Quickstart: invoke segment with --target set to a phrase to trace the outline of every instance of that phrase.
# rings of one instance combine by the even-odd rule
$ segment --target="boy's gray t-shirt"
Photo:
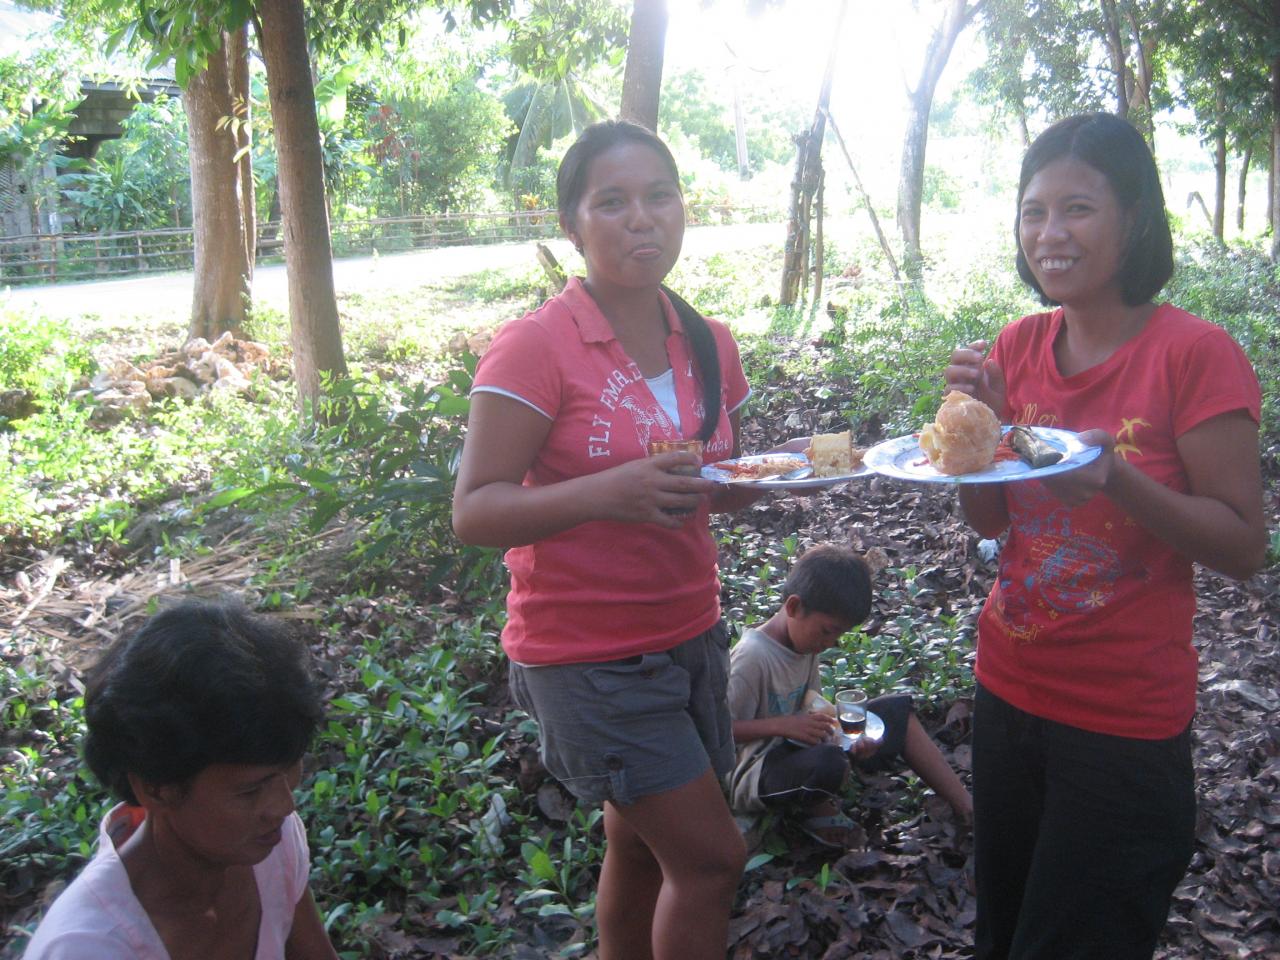
[[[818,656],[797,653],[757,629],[748,628],[730,652],[730,674],[728,686],[728,700],[731,717],[734,721],[760,719],[800,712],[807,690],[819,688]],[[776,736],[737,744],[735,765],[727,779],[732,809],[737,813],[762,811],[766,808],[758,796],[758,783],[764,754],[780,741]]]

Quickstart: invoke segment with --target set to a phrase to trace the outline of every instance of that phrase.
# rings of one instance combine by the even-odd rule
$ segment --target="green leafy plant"
[[[7,748],[0,762],[0,817],[6,825],[0,844],[0,882],[11,897],[34,891],[41,878],[52,873],[74,872],[91,854],[105,795],[84,769],[77,752],[83,728],[83,701],[74,695],[62,699],[49,677],[50,665],[38,654],[31,666],[15,666],[6,659],[0,661],[0,729],[4,729]]]
[[[76,381],[91,374],[96,366],[83,337],[76,334],[65,320],[52,319],[6,306],[0,307],[0,390],[17,389],[29,390],[39,399],[61,399]]]
[[[897,582],[883,590],[882,597],[898,614],[872,635],[861,629],[854,630],[842,638],[838,651],[821,660],[820,669],[825,689],[854,680],[872,696],[896,692],[913,692],[925,703],[948,702],[971,692],[973,651],[969,629],[960,613],[930,614],[924,605],[916,603],[927,586],[914,568],[885,571],[898,578]]]
[[[459,546],[452,536],[451,515],[453,484],[461,449],[462,419],[468,408],[467,395],[475,360],[472,356],[463,369],[455,370],[444,384],[417,384],[402,393],[375,381],[353,377],[329,384],[320,420],[324,424],[302,442],[302,450],[285,458],[287,477],[278,477],[259,487],[240,485],[222,489],[208,503],[209,509],[231,505],[249,497],[278,499],[285,508],[299,507],[306,512],[309,530],[318,532],[340,515],[363,523],[362,534],[351,554],[360,563],[383,563],[407,550],[417,550],[437,561],[425,580],[428,589],[457,569],[484,569],[494,553]]]

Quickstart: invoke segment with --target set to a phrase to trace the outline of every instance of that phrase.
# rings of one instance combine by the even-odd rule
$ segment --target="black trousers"
[[[1028,715],[979,686],[976,696],[972,746],[975,813],[976,956],[982,960],[1150,960],[1166,920],[1171,897],[1191,858],[1195,825],[1195,794],[1189,729],[1168,740],[1150,741],[1097,734]]]

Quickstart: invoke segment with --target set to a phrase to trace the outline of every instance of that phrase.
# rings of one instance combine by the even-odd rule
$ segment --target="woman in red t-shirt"
[[[1038,481],[960,487],[967,522],[987,539],[1007,533],[996,583],[979,619],[973,758],[978,958],[1150,958],[1166,919],[1170,898],[1191,857],[1196,812],[1189,728],[1195,705],[1197,659],[1192,643],[1194,561],[1236,578],[1247,578],[1263,564],[1266,540],[1258,443],[1261,392],[1247,359],[1223,329],[1153,298],[1173,273],[1172,244],[1158,173],[1144,140],[1128,122],[1105,113],[1072,117],[1050,127],[1031,146],[1022,162],[1016,228],[1018,273],[1055,311],[1022,318],[1003,329],[989,355],[985,340],[955,350],[944,374],[949,387],[979,397],[1009,422],[1074,429],[1103,453],[1086,467]]]
[[[724,325],[700,316],[661,285],[680,253],[685,221],[678,173],[667,146],[645,128],[619,121],[590,126],[565,155],[556,181],[561,228],[585,260],[587,272],[541,308],[503,327],[476,370],[469,424],[454,497],[454,527],[465,542],[505,547],[512,582],[504,637],[513,699],[538,721],[541,755],[549,771],[583,802],[604,802],[607,845],[595,904],[602,960],[633,956],[688,960],[723,958],[732,901],[746,853],[718,781],[735,758],[727,702],[728,635],[720,616],[715,544],[708,529],[707,512],[745,505],[755,494],[723,491],[697,474],[701,464],[738,455],[739,409],[749,393],[733,339]],[[688,452],[647,453],[651,441],[701,440],[703,456]]]

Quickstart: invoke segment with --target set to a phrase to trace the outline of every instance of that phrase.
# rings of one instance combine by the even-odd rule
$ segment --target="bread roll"
[[[991,463],[1001,439],[1001,427],[995,414],[986,404],[958,391],[952,391],[947,394],[932,424],[923,426],[919,442],[931,465],[942,474],[959,475],[981,470]]]

